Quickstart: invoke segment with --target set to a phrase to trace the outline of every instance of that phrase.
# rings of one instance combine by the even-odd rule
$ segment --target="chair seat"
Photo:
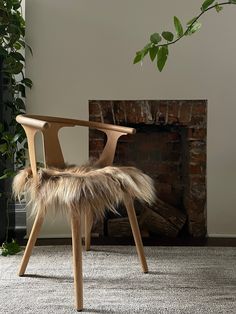
[[[153,203],[155,196],[152,179],[136,168],[132,167],[123,167],[109,166],[102,168],[98,168],[92,165],[86,165],[84,166],[68,166],[62,169],[54,168],[42,168],[38,169],[37,177],[33,178],[31,168],[27,168],[20,171],[14,178],[13,187],[14,194],[19,197],[25,192],[27,202],[32,204],[32,213],[35,214],[40,210],[51,210],[56,214],[58,210],[62,210],[72,215],[71,210],[75,214],[90,208],[94,217],[99,218],[103,217],[106,208],[116,213],[117,205],[122,202],[127,195],[133,199],[136,198],[142,202]]]

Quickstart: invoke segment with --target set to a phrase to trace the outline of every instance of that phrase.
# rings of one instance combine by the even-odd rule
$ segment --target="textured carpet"
[[[200,314],[213,313],[236,313],[236,248],[199,247],[145,247],[150,274],[142,274],[140,268],[134,247],[94,247],[92,252],[83,253],[84,273],[84,313],[179,313]],[[0,257],[0,313],[76,313],[73,307],[73,280],[71,262],[71,246],[56,246],[54,247],[36,247],[29,263],[26,277],[18,277],[16,273],[23,253],[9,257]]]

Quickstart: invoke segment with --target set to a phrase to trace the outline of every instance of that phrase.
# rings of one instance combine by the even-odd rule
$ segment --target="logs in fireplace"
[[[138,219],[143,236],[160,235],[170,237],[177,237],[181,235],[188,235],[196,237],[203,237],[206,233],[206,144],[207,102],[203,100],[140,101],[104,101],[94,100],[89,102],[89,120],[135,127],[137,131],[136,135],[124,136],[120,138],[114,163],[121,165],[131,165],[140,168],[154,179],[157,193],[157,203],[150,207],[136,203]],[[121,205],[119,209],[120,216],[111,215],[106,218],[103,226],[99,225],[94,228],[102,235],[125,237],[132,235],[127,216]],[[96,158],[104,146],[106,139],[102,132],[91,130],[89,136],[89,151],[90,157]]]

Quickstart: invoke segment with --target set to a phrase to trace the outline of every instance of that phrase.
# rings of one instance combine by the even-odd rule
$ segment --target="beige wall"
[[[236,195],[235,191],[236,173],[236,147],[235,143],[236,95],[235,83],[236,79],[236,43],[234,37],[236,7],[230,6],[218,15],[213,11],[201,20],[204,25],[202,31],[190,38],[184,39],[171,50],[168,64],[162,75],[149,62],[145,62],[142,68],[132,65],[133,54],[146,43],[151,32],[172,28],[172,16],[176,15],[187,21],[195,15],[202,2],[194,0],[151,0],[147,1],[139,0],[82,0],[26,0],[27,39],[34,52],[34,57],[27,56],[27,73],[34,83],[32,91],[28,93],[28,111],[32,113],[50,114],[88,119],[88,99],[194,99],[199,98],[208,99],[208,234],[213,235],[236,235]],[[62,134],[64,146],[68,151],[65,157],[70,162],[82,162],[88,158],[88,136],[86,130],[81,130],[81,137],[76,134],[72,135],[72,129]],[[47,221],[42,232],[42,236],[65,236],[70,234],[67,224],[62,220],[54,222]]]

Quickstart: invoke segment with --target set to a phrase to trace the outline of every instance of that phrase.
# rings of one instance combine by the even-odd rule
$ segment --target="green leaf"
[[[21,53],[17,52],[11,52],[10,55],[11,56],[18,61],[25,61],[25,59]]]
[[[6,36],[7,34],[6,25],[1,25],[0,23],[0,36]],[[0,20],[1,22],[1,17]]]
[[[217,2],[215,8],[217,12],[218,13],[223,10],[223,6],[220,6]]]
[[[19,34],[20,32],[19,27],[18,26],[14,24],[10,24],[8,27],[8,32],[12,34]]]
[[[2,244],[1,251],[1,255],[3,256],[12,255],[16,254],[21,251],[21,248],[18,243],[14,240],[11,240],[13,241],[9,243],[5,242]]]
[[[154,46],[149,49],[149,54],[151,61],[155,61],[153,60],[155,59],[159,48],[156,46]]]
[[[0,47],[0,55],[4,57],[8,55],[7,49],[6,51],[1,45]]]
[[[28,78],[25,78],[20,81],[27,86],[27,87],[32,88],[33,84],[32,80]]]
[[[193,34],[201,28],[202,24],[200,22],[196,22],[192,24],[191,27],[190,26],[187,32],[188,35],[192,35]]]
[[[25,104],[23,100],[20,98],[16,98],[15,101],[15,103],[18,108],[18,109],[22,109],[25,110],[26,108],[25,109]]]
[[[188,20],[187,25],[191,25],[192,23],[196,21],[197,17],[192,18],[189,22]]]
[[[26,94],[25,93],[25,86],[22,84],[17,84],[16,86],[16,90],[20,92],[22,97],[25,98]]]
[[[133,61],[133,64],[135,64],[141,61],[142,59],[142,51],[138,51],[137,53],[136,51],[136,55]]]
[[[13,177],[15,174],[15,172],[11,169],[5,169],[3,172],[4,174],[0,176],[0,180],[2,180]]]
[[[155,44],[159,44],[157,43],[161,42],[162,39],[159,33],[153,33],[150,37],[150,41]]]
[[[22,46],[19,42],[15,42],[13,46],[16,50],[20,50],[22,47]]]
[[[5,174],[1,176],[0,175],[0,180],[3,180],[8,178],[8,176],[9,175]]]
[[[20,135],[22,134],[18,133],[16,134],[15,134],[11,142],[13,143],[18,141],[18,139],[22,136]]]
[[[144,57],[148,52],[152,44],[150,43],[148,44],[140,51],[136,52],[136,55],[134,59],[133,64],[137,63],[143,60]]]
[[[174,34],[173,33],[168,31],[166,31],[162,32],[162,34],[163,38],[169,42],[173,41],[174,37]]]
[[[204,11],[211,5],[216,1],[214,0],[205,0],[202,5],[201,8],[202,11]]]
[[[2,154],[6,152],[7,148],[7,144],[5,142],[4,144],[0,144],[0,153],[2,153]]]
[[[184,34],[182,25],[179,19],[175,16],[174,17],[174,24],[177,35],[179,37],[183,36],[183,34]]]
[[[13,33],[12,35],[11,33],[9,45],[10,47],[14,46],[15,43],[19,41],[21,35],[18,33]]]
[[[230,3],[235,4],[236,4],[236,0],[231,0]]]
[[[157,56],[157,66],[160,72],[162,71],[166,63],[168,56],[168,46],[163,46],[159,48]]]
[[[21,6],[21,1],[17,0],[13,0],[13,8],[14,10],[18,10]]]
[[[15,63],[14,67],[9,70],[9,72],[11,72],[13,74],[19,74],[23,69],[23,64],[20,62],[16,62],[18,63]]]
[[[150,43],[146,45],[142,50],[142,56],[143,54],[142,59],[149,51],[149,50],[152,46],[152,44]]]
[[[4,174],[8,176],[8,177],[12,177],[15,173],[12,169],[5,169],[4,172]]]
[[[3,136],[2,135],[2,139],[6,141],[6,142],[10,142],[11,141],[13,137],[12,133],[9,132],[5,132]]]
[[[14,4],[13,6],[14,10],[16,10],[20,8],[21,6],[21,4],[19,2],[18,4]]]

